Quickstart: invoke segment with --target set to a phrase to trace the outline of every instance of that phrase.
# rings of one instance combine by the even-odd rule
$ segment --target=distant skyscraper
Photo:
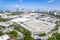
[[[16,12],[19,12],[19,9],[17,8]]]

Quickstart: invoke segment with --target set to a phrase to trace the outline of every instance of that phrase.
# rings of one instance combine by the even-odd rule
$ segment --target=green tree
[[[16,31],[12,31],[8,34],[11,36],[18,37],[18,33]]]
[[[56,18],[60,19],[60,15],[55,15]]]
[[[4,35],[3,34],[2,30],[1,32],[0,30],[0,36]]]
[[[27,35],[28,36],[29,35],[30,37],[31,34],[29,30],[25,29],[21,30],[21,32],[26,36]]]
[[[5,22],[10,20],[11,19],[0,18],[0,22]]]
[[[53,36],[52,36],[47,40],[55,40]]]
[[[33,37],[29,36],[25,36],[23,40],[35,40]]]
[[[47,40],[60,40],[60,33],[56,32],[57,33],[53,33],[53,35]]]
[[[55,36],[57,40],[60,40],[60,33],[56,32]]]

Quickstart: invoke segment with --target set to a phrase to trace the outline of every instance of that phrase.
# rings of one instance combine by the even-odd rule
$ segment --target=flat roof
[[[28,18],[17,18],[10,21],[14,22],[21,22],[29,20]]]
[[[8,35],[4,35],[0,37],[0,40],[6,40],[10,37]]]
[[[56,26],[55,25],[55,24],[45,21],[41,21],[37,19],[32,19],[32,20],[25,22],[23,22],[26,26],[27,27],[31,29],[33,30],[31,31],[38,32],[44,32],[49,31]]]

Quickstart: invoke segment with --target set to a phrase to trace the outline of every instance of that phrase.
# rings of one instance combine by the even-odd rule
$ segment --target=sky
[[[8,9],[13,10],[14,9],[15,10],[16,8],[23,9],[21,8],[30,9],[34,9],[47,10],[60,10],[60,0],[0,0],[0,9]]]

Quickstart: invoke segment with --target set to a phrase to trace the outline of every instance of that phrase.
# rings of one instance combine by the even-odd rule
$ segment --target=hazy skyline
[[[8,9],[12,10],[18,8],[20,9],[23,8],[27,9],[25,8],[30,9],[30,8],[33,9],[41,9],[42,11],[42,9],[46,10],[50,9],[51,10],[60,10],[60,0],[0,0],[0,9]]]

